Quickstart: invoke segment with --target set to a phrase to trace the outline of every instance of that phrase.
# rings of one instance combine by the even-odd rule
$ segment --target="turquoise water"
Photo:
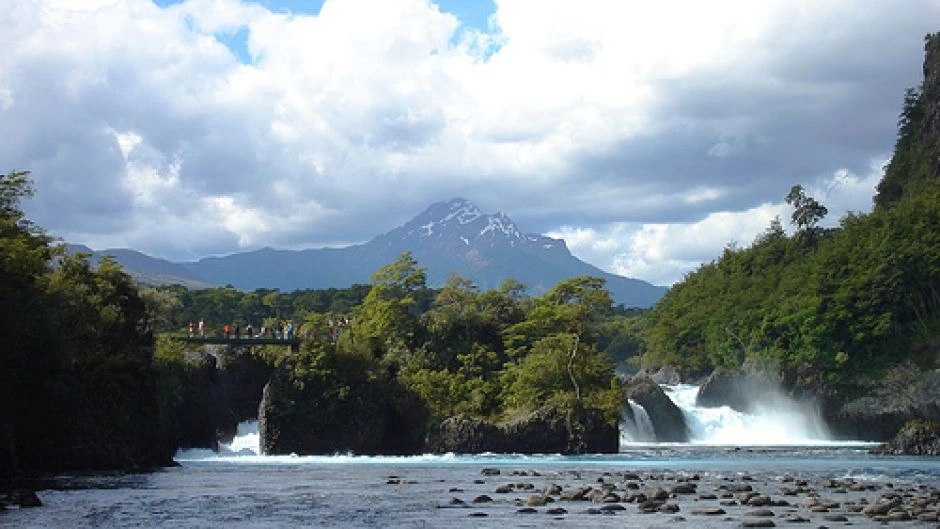
[[[898,486],[936,486],[940,481],[940,459],[872,456],[859,446],[785,447],[745,448],[684,445],[663,446],[629,447],[621,454],[576,456],[483,454],[470,456],[434,455],[407,457],[374,457],[347,455],[298,457],[191,451],[178,454],[180,466],[152,473],[120,476],[59,477],[55,489],[39,492],[44,508],[13,510],[0,515],[0,527],[486,527],[546,527],[557,526],[610,527],[728,527],[730,520],[693,518],[679,520],[661,515],[637,515],[635,506],[617,516],[586,515],[587,502],[564,505],[569,512],[563,515],[519,514],[519,508],[531,493],[521,488],[509,494],[496,494],[497,486],[508,483],[529,484],[534,492],[553,482],[569,487],[596,485],[599,480],[617,481],[627,471],[643,476],[646,485],[697,475],[703,488],[747,476],[773,492],[784,475],[813,482],[833,478]],[[486,493],[494,502],[474,505],[473,499]],[[852,523],[855,527],[876,526],[862,517]],[[464,506],[451,506],[456,497]]]

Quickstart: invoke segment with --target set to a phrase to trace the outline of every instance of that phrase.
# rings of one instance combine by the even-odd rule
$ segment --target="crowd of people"
[[[295,328],[292,320],[282,320],[270,326],[261,326],[256,333],[254,328],[250,322],[246,322],[243,334],[242,329],[238,323],[226,324],[221,328],[221,336],[225,339],[284,339],[289,340],[295,338]],[[188,324],[189,337],[194,337],[198,334],[199,337],[205,337],[205,324],[203,320],[199,320],[198,324],[191,321]]]

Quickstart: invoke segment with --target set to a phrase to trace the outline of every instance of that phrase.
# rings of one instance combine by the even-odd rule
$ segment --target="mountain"
[[[434,204],[407,223],[362,244],[339,249],[314,249],[295,251],[266,249],[206,259],[183,264],[193,277],[208,278],[218,284],[230,284],[240,289],[275,288],[285,291],[349,286],[355,283],[367,283],[373,273],[405,251],[410,251],[421,266],[426,268],[429,286],[441,286],[454,274],[472,280],[482,291],[495,288],[511,277],[525,284],[533,294],[540,294],[564,279],[584,275],[603,277],[615,302],[630,307],[648,307],[655,303],[667,289],[642,281],[607,273],[574,257],[562,240],[522,232],[504,213],[485,214],[467,200],[457,198]]]
[[[183,265],[166,260],[152,257],[135,250],[127,249],[110,249],[95,251],[83,245],[67,244],[66,249],[67,254],[84,253],[90,254],[90,260],[92,264],[97,264],[103,256],[110,256],[126,270],[136,282],[147,285],[178,284],[191,289],[203,289],[217,286],[196,275]]]

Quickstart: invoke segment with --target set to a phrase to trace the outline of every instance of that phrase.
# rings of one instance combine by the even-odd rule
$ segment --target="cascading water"
[[[775,395],[770,391],[766,396],[766,400],[754,402],[754,413],[743,413],[726,406],[711,408],[698,407],[695,402],[699,386],[680,384],[662,386],[666,394],[683,411],[690,430],[692,443],[722,445],[759,445],[798,446],[826,444],[828,440],[827,429],[815,411],[781,395]]]
[[[655,431],[651,420],[645,408],[632,400],[633,399],[629,399],[627,404],[632,411],[633,421],[624,421],[621,427],[621,443],[643,443],[654,442],[656,439]]]
[[[231,443],[229,444],[220,443],[220,453],[247,455],[260,455],[260,437],[257,421],[246,421],[238,424],[236,434]]]

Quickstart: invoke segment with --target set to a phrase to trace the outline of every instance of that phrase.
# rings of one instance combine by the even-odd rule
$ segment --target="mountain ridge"
[[[342,248],[327,248],[296,250],[261,249],[179,263],[168,262],[185,270],[185,278],[232,286],[244,290],[274,288],[284,291],[304,289],[343,288],[358,283],[368,283],[373,273],[406,251],[411,252],[420,266],[426,268],[428,286],[441,287],[453,274],[469,279],[482,290],[494,289],[510,278],[521,282],[535,295],[545,292],[560,281],[572,277],[587,275],[602,277],[615,302],[630,307],[647,307],[652,305],[666,292],[666,287],[655,286],[647,282],[608,273],[573,256],[564,241],[538,234],[525,233],[504,212],[486,214],[464,197],[434,203],[408,221],[363,243]],[[107,254],[110,250],[96,253]]]

